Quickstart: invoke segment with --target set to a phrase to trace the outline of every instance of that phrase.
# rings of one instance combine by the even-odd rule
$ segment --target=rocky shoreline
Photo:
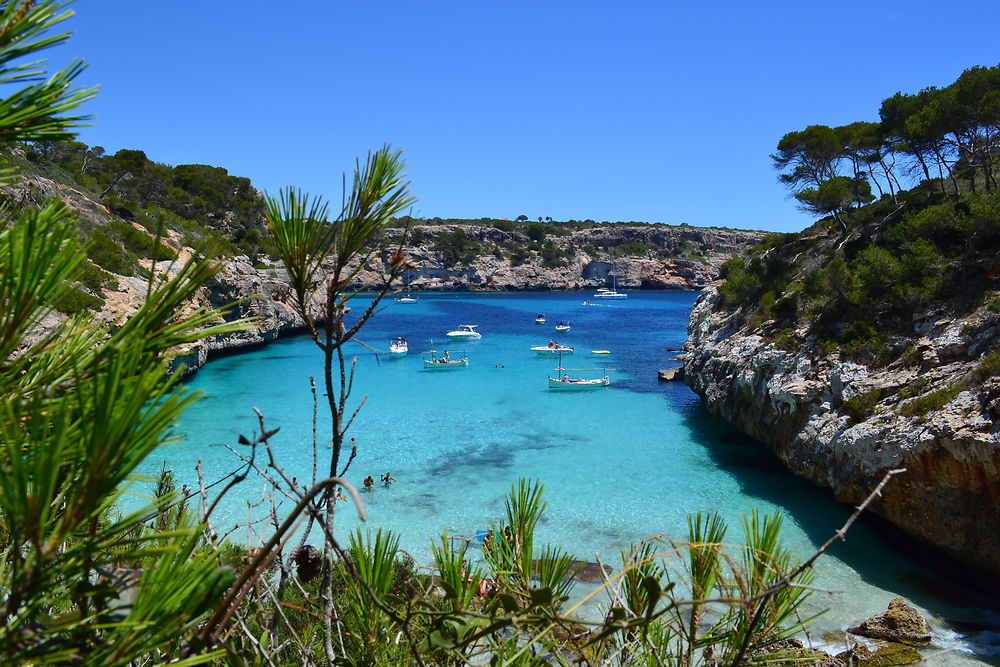
[[[832,491],[838,501],[854,504],[864,499],[889,470],[905,468],[907,472],[894,478],[870,509],[912,536],[985,573],[994,584],[1000,580],[1000,540],[993,520],[1000,511],[1000,429],[993,417],[999,406],[1000,383],[992,379],[981,385],[962,385],[975,373],[982,356],[1000,331],[1000,314],[981,311],[959,320],[942,313],[924,313],[920,329],[923,335],[913,346],[923,360],[915,366],[900,361],[880,369],[840,359],[837,354],[823,354],[804,332],[798,333],[801,346],[792,353],[739,321],[735,314],[716,309],[717,291],[712,287],[704,290],[692,310],[688,341],[685,345],[684,381],[702,397],[710,414],[731,423],[772,450],[792,472]],[[916,414],[904,406],[936,388],[961,386],[928,411]],[[864,401],[865,412],[851,408]]]

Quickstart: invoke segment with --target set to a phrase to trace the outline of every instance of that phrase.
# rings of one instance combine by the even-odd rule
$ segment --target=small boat
[[[599,378],[579,378],[581,377],[570,378],[568,374],[564,374],[561,378],[548,377],[548,387],[551,389],[568,389],[572,390],[591,389],[610,386],[610,380],[608,376],[604,376]]]
[[[548,376],[548,389],[571,390],[575,390],[592,389],[610,386],[610,379],[607,372],[607,367],[600,369],[566,369],[562,367],[561,354],[560,359],[556,368],[556,377]],[[586,378],[578,376],[571,378],[567,371],[594,371],[596,370],[603,371],[603,376],[594,378]]]
[[[594,305],[592,301],[587,300],[585,301],[584,301],[582,305],[588,306],[592,306]]]
[[[414,304],[419,302],[419,298],[415,297],[410,294],[407,294],[403,296],[398,296],[394,298],[394,302],[402,304]]]
[[[611,354],[611,350],[591,350],[591,353],[595,355],[606,355]]]
[[[445,351],[429,350],[423,361],[423,368],[426,370],[442,370],[469,367],[469,362],[468,357],[464,351],[454,353],[458,356],[452,357],[450,351]]]
[[[609,273],[612,278],[612,288],[599,288],[591,298],[597,299],[612,300],[622,300],[627,299],[627,293],[617,291],[617,287],[615,263],[614,252],[611,253],[612,267]]]
[[[456,330],[448,332],[446,335],[450,338],[457,339],[481,339],[481,334],[474,329],[479,325],[461,324]]]
[[[530,349],[540,355],[547,355],[545,356],[564,354],[572,354],[575,348],[562,345],[551,340],[547,346],[535,346]]]
[[[571,328],[568,322],[567,323],[559,322],[555,327],[556,331],[564,333],[570,331]]]
[[[398,357],[405,356],[408,352],[408,345],[406,340],[402,337],[398,337],[391,341],[389,347],[389,353],[390,357]]]
[[[536,317],[535,319],[535,323],[538,324],[544,324],[546,320],[545,321],[545,317],[543,313],[539,313]]]

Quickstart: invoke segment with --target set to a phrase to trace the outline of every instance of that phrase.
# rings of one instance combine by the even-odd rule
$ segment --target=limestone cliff
[[[939,289],[936,297],[920,300],[903,290],[919,307],[875,307],[878,291],[864,292],[864,284],[893,274],[893,258],[887,251],[868,273],[862,273],[863,248],[887,230],[871,228],[849,232],[811,230],[771,249],[769,262],[778,254],[787,259],[774,274],[783,277],[757,285],[740,305],[733,301],[736,282],[753,283],[742,273],[728,284],[720,282],[704,290],[693,308],[685,351],[684,381],[703,398],[711,414],[732,423],[770,448],[793,472],[827,488],[843,503],[859,503],[890,469],[905,468],[907,472],[894,478],[871,509],[904,531],[994,575],[1000,575],[1000,535],[995,531],[1000,510],[1000,389],[996,347],[1000,339],[1000,310],[990,298],[996,292],[988,267],[969,253],[960,256],[961,264],[938,262],[935,269],[941,277],[956,269],[954,290]],[[810,284],[820,284],[832,295],[840,281],[850,286],[860,306],[836,312],[837,296],[828,296],[826,301],[804,298]],[[843,332],[859,330],[859,312],[873,318],[863,338],[852,338]],[[900,285],[892,282],[882,288],[886,294]]]
[[[763,232],[686,226],[632,224],[546,224],[549,233],[528,235],[528,224],[499,221],[506,229],[483,224],[431,224],[419,220],[409,233],[403,227],[389,228],[378,245],[384,249],[359,272],[354,287],[383,285],[385,263],[400,242],[413,267],[405,272],[405,287],[414,291],[482,291],[586,289],[609,285],[616,279],[618,287],[628,289],[699,289],[717,276],[720,264],[763,238]],[[177,360],[194,369],[203,364],[210,353],[264,343],[303,325],[290,306],[290,291],[285,271],[263,254],[253,262],[241,256],[226,258],[222,270],[202,291],[196,305],[221,306],[237,302],[228,317],[255,317],[257,323],[252,329],[205,342],[181,353]],[[5,192],[16,205],[34,206],[50,198],[59,198],[79,216],[82,237],[113,224],[148,236],[142,220],[119,217],[119,211],[80,189],[37,175],[26,175]],[[80,292],[100,300],[96,318],[111,325],[131,315],[146,296],[148,278],[112,272],[101,288],[79,284]],[[189,237],[181,230],[166,229],[163,241],[182,261],[190,256]],[[177,264],[139,257],[134,267],[138,273],[170,274]],[[224,218],[217,229],[225,232]]]

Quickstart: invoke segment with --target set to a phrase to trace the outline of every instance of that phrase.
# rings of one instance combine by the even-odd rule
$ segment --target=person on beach
[[[364,486],[366,489],[370,489],[373,487],[374,483],[373,477],[369,475],[365,478],[363,482]]]
[[[393,478],[389,472],[388,472],[381,476],[380,480],[383,482],[384,486],[389,487],[393,482],[398,481]]]

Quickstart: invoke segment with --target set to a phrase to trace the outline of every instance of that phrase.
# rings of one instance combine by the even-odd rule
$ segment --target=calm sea
[[[360,485],[364,476],[390,472],[399,484],[364,494],[372,526],[394,530],[417,561],[430,562],[430,542],[442,533],[469,537],[503,513],[502,497],[520,476],[544,483],[548,508],[538,536],[591,561],[597,552],[605,563],[616,563],[619,551],[645,536],[659,534],[684,540],[689,513],[719,512],[729,520],[731,541],[740,539],[739,519],[753,508],[785,515],[784,542],[803,559],[842,525],[849,512],[823,491],[788,474],[770,454],[729,426],[708,416],[695,395],[682,383],[658,383],[656,370],[670,366],[684,341],[694,293],[662,292],[631,293],[627,301],[584,304],[591,293],[422,294],[417,305],[388,304],[363,328],[359,340],[382,351],[397,334],[409,339],[411,354],[398,360],[352,344],[357,364],[352,406],[367,398],[349,434],[358,442],[358,455],[346,477]],[[322,356],[309,339],[295,336],[244,354],[213,360],[190,381],[205,397],[177,424],[179,442],[166,446],[146,462],[145,473],[154,474],[165,462],[184,484],[197,485],[194,466],[200,456],[207,480],[223,476],[238,464],[225,446],[259,431],[253,406],[264,412],[267,428],[281,427],[272,444],[289,475],[308,480],[312,464],[310,375],[321,385]],[[831,609],[817,623],[816,644],[838,643],[821,635],[823,630],[838,630],[884,610],[892,598],[902,595],[930,616],[939,646],[957,649],[939,663],[1000,661],[1000,619],[993,604],[907,560],[865,525],[855,525],[847,539],[819,562],[816,585],[836,592],[813,594],[810,609]],[[565,368],[611,368],[612,387],[580,392],[549,391],[546,380],[557,362],[529,351],[553,338],[576,348],[561,361]],[[266,512],[260,480],[250,479],[232,491],[213,519],[219,532]],[[468,351],[470,368],[424,372],[420,353],[432,347]],[[482,340],[449,344],[444,334],[461,324],[478,324]],[[352,510],[338,512],[338,531],[345,535],[358,522]],[[320,411],[321,471],[329,422]],[[569,321],[571,332],[557,336],[553,327],[560,320]],[[534,323],[538,312],[546,314],[546,325]],[[593,355],[590,350],[611,350],[611,355]]]

